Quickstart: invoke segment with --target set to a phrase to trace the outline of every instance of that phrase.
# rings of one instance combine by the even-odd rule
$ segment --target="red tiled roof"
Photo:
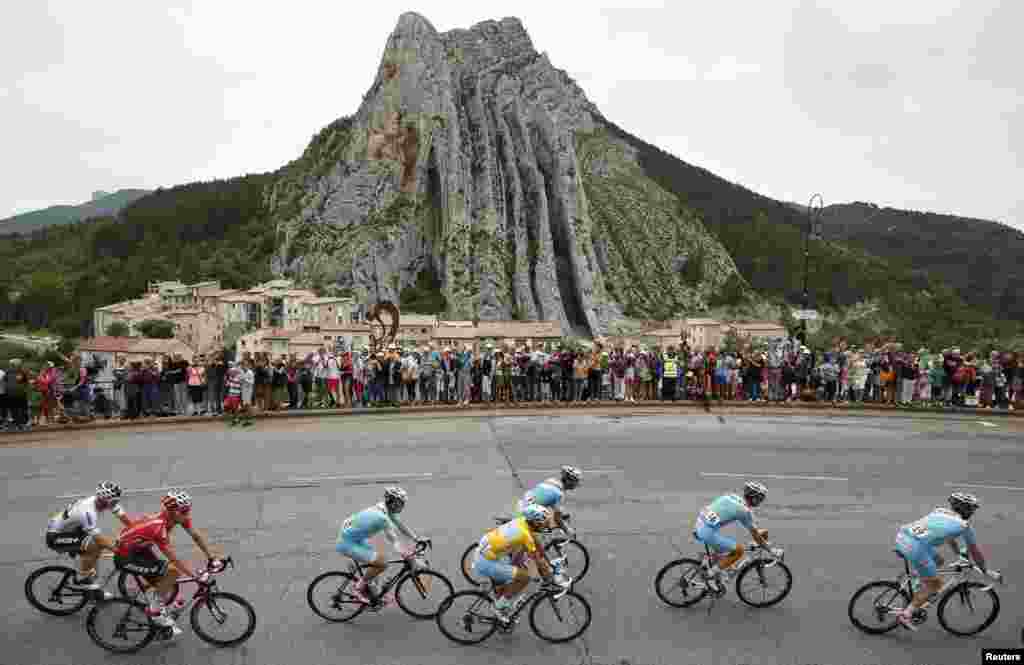
[[[138,338],[124,337],[101,336],[83,340],[79,345],[78,350],[101,352],[122,353],[128,351],[138,340]]]

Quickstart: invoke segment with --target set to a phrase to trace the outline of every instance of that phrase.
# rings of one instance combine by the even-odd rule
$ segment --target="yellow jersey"
[[[522,551],[532,554],[536,553],[538,548],[532,532],[523,517],[519,517],[487,533],[480,541],[480,553],[487,559],[492,561],[508,555]]]

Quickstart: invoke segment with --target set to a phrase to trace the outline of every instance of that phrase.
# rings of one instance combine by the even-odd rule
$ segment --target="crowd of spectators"
[[[398,405],[438,405],[465,406],[475,403],[634,402],[700,400],[771,402],[822,401],[833,404],[878,403],[905,406],[955,406],[1013,410],[1015,401],[1023,400],[1024,354],[1010,351],[962,352],[959,348],[908,352],[897,344],[814,352],[791,338],[740,351],[712,348],[692,349],[685,343],[662,350],[642,346],[540,349],[485,346],[477,352],[468,348],[402,349],[393,345],[372,355],[367,349],[334,353],[325,349],[305,357],[246,354],[238,362],[225,360],[223,354],[197,357],[190,363],[178,355],[132,362],[120,361],[109,392],[94,382],[95,374],[76,357],[66,358],[62,369],[51,362],[36,374],[24,369],[16,358],[0,374],[0,419],[5,429],[25,430],[34,425],[100,416],[132,419],[171,416],[221,416],[233,384],[241,414],[292,409],[357,408]]]

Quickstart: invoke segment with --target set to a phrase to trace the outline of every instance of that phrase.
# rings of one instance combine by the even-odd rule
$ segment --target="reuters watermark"
[[[1000,663],[1008,663],[1006,664],[1019,663],[1024,664],[1024,648],[1004,648],[1002,649],[982,649],[982,656],[981,661],[982,665]]]

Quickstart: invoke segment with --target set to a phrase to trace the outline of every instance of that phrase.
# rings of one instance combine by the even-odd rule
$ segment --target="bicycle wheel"
[[[117,586],[122,597],[130,599],[135,599],[149,587],[145,589],[140,587],[139,582],[145,580],[137,575],[123,570],[118,574]],[[168,605],[172,603],[177,598],[180,591],[179,583],[175,582],[173,595],[169,599],[165,599]]]
[[[454,589],[447,577],[436,571],[426,569],[414,572],[400,580],[395,589],[395,596],[397,603],[406,613],[415,618],[422,619],[430,619],[435,617],[442,602],[454,593]]]
[[[328,621],[340,623],[350,621],[364,611],[366,605],[356,598],[352,591],[357,581],[354,575],[343,572],[327,572],[314,579],[310,584],[307,591],[307,602],[314,613]]]
[[[88,634],[95,643],[108,651],[125,654],[137,652],[151,642],[157,634],[158,628],[147,615],[144,604],[121,598],[95,604],[88,614],[86,624]]]
[[[902,589],[895,581],[875,581],[864,585],[854,593],[848,605],[848,615],[852,623],[859,629],[866,633],[875,635],[886,633],[896,628],[898,624],[897,613],[904,609],[910,604],[911,598],[908,592]],[[858,602],[862,597],[870,604],[864,607],[866,620],[859,619],[856,611]],[[872,625],[866,622],[873,620],[878,625]]]
[[[998,616],[1000,609],[999,597],[993,589],[974,581],[965,581],[956,585],[943,595],[937,608],[938,621],[946,631],[958,636],[972,636],[981,632],[990,626]],[[969,617],[966,627],[960,628],[956,619],[959,615]]]
[[[736,591],[741,600],[752,607],[761,608],[769,607],[781,601],[790,593],[793,581],[791,572],[782,561],[756,560],[742,569],[737,577],[736,584]]]
[[[450,640],[463,645],[473,645],[483,642],[497,630],[498,624],[490,597],[485,593],[473,590],[454,593],[442,602],[435,619],[440,630]]]
[[[482,586],[486,580],[475,575],[472,569],[476,557],[476,553],[479,543],[474,543],[466,549],[461,558],[460,569],[465,579],[472,585],[478,587]]]
[[[193,605],[190,614],[190,623],[196,634],[204,641],[215,646],[228,647],[243,643],[253,635],[256,624],[256,616],[253,607],[247,600],[236,594],[218,591],[209,593]],[[209,621],[204,626],[203,621]]]
[[[564,558],[563,566],[565,575],[572,578],[575,583],[583,579],[589,569],[590,563],[589,551],[576,539],[557,538],[551,540],[545,547],[545,551],[549,559]]]
[[[655,590],[659,598],[668,605],[680,608],[688,607],[700,601],[708,592],[701,569],[701,562],[694,559],[684,558],[668,563],[660,570],[655,579]]]
[[[530,625],[537,636],[550,643],[562,643],[572,641],[584,633],[590,625],[592,617],[590,605],[585,598],[573,591],[569,591],[557,599],[550,593],[539,595],[532,605],[530,612]]]
[[[30,604],[40,611],[55,616],[68,616],[81,610],[89,602],[89,597],[83,592],[72,587],[76,573],[71,567],[53,565],[40,568],[29,575],[24,584],[25,595]]]

